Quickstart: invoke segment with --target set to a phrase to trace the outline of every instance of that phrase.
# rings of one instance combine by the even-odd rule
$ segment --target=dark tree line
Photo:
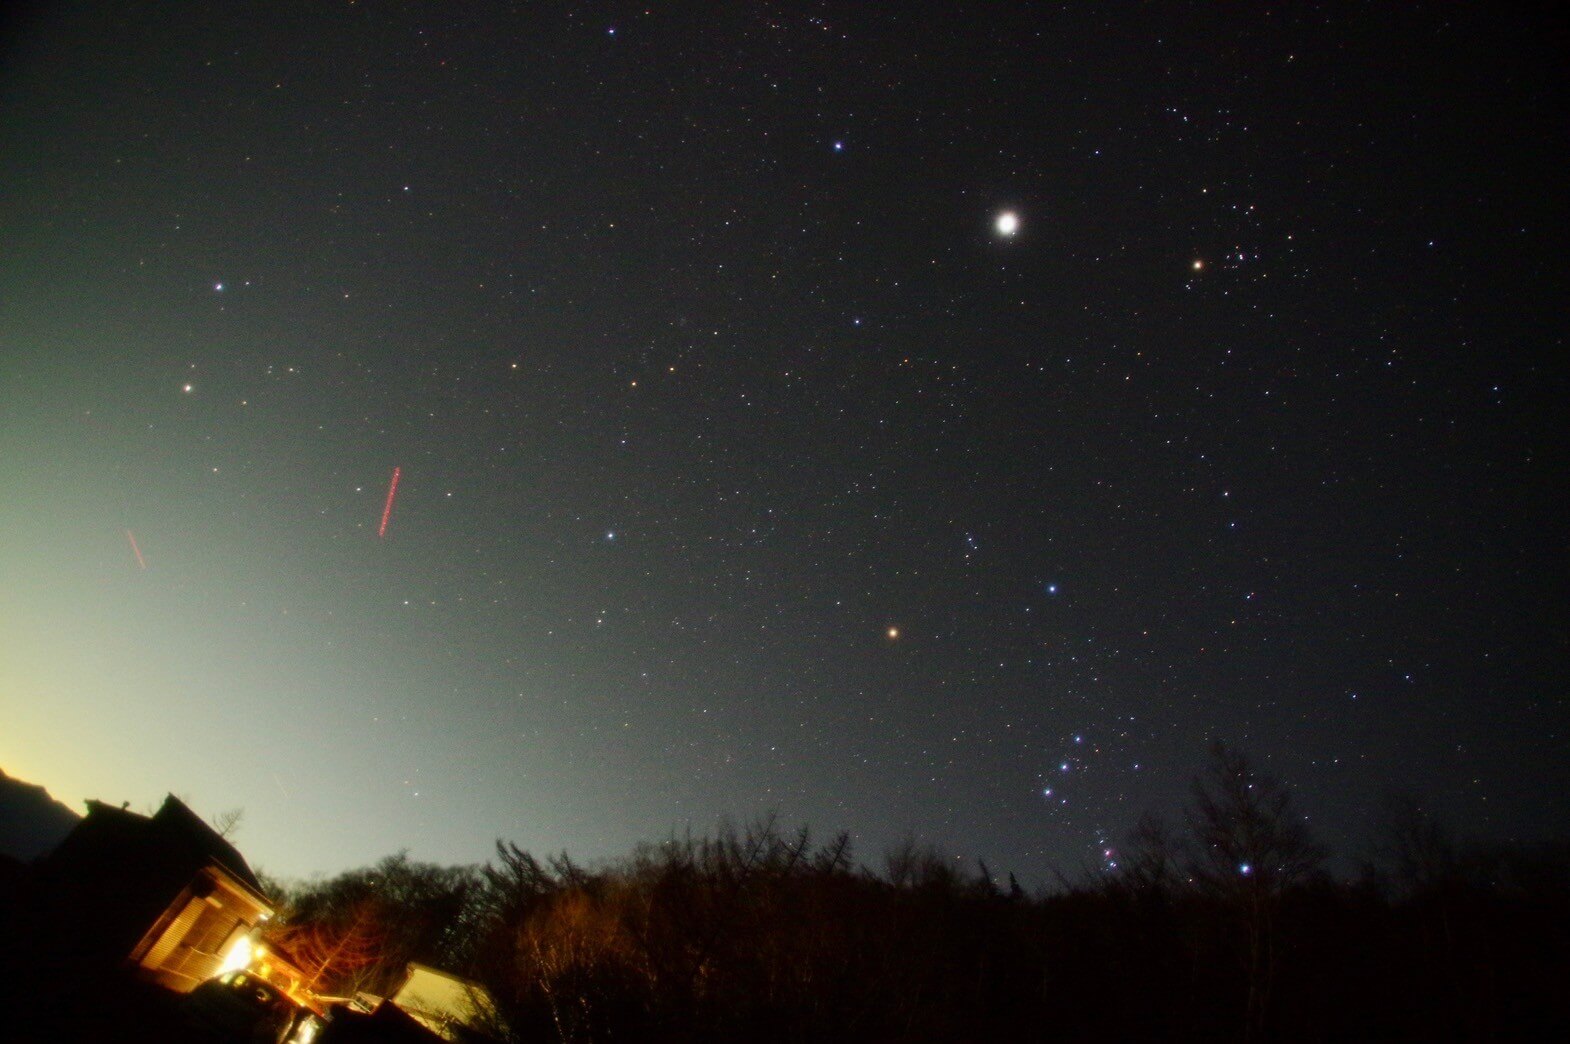
[[[349,996],[361,991],[384,995],[396,988],[411,960],[454,969],[471,965],[467,948],[480,929],[481,905],[483,901],[481,872],[472,867],[448,867],[411,861],[401,852],[370,867],[352,870],[326,880],[293,885],[272,881],[263,882],[281,905],[281,916],[268,929],[265,941],[291,956],[308,977],[305,985],[320,993]]]
[[[387,991],[411,959],[459,971],[484,984],[495,1003],[497,1036],[516,1041],[882,1040],[953,1041],[1002,1037],[1032,1040],[1505,1040],[1570,1028],[1570,848],[1464,845],[1409,802],[1393,806],[1381,854],[1354,881],[1334,881],[1286,789],[1220,744],[1193,793],[1182,829],[1149,817],[1141,822],[1117,871],[1082,875],[1038,896],[912,843],[888,854],[881,874],[855,864],[845,836],[818,840],[770,821],[645,846],[615,865],[588,868],[563,855],[543,860],[502,841],[487,866],[450,868],[395,858],[329,880],[285,889],[288,912],[276,932],[328,992]]]

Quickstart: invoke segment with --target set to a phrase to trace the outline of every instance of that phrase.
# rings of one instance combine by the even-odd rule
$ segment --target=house
[[[60,967],[95,973],[129,967],[138,977],[184,993],[232,964],[243,964],[249,956],[253,930],[274,911],[257,878],[238,851],[172,794],[150,817],[91,800],[86,815],[55,848],[35,864],[31,935],[39,957]]]
[[[423,964],[411,963],[405,980],[391,999],[392,1003],[450,1042],[464,1039],[464,1030],[471,1037],[480,1034],[495,1022],[494,1006],[484,987],[477,983]]]

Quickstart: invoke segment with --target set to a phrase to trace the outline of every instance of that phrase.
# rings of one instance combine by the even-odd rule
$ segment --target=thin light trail
[[[139,568],[143,570],[147,568],[145,561],[132,531],[128,529],[125,532]]]
[[[382,516],[378,533],[379,538],[385,537],[401,472],[401,467],[395,466],[392,476]]]

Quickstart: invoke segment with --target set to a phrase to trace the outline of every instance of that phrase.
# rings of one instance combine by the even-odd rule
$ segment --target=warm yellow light
[[[899,627],[891,626],[887,628],[886,634],[889,640],[897,640],[900,636],[900,632]]]
[[[248,936],[242,936],[235,940],[223,957],[220,963],[217,974],[246,969],[252,961],[254,949],[252,941]]]

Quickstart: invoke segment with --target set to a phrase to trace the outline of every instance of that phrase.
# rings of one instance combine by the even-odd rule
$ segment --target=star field
[[[170,789],[212,808],[246,807],[246,852],[274,872],[332,871],[408,847],[418,859],[481,861],[495,837],[596,859],[684,828],[768,813],[853,835],[865,860],[910,834],[1039,882],[1057,868],[1108,866],[1141,812],[1174,810],[1214,737],[1236,744],[1290,784],[1327,842],[1355,856],[1389,790],[1418,792],[1462,831],[1530,838],[1565,820],[1564,443],[1552,410],[1565,393],[1561,75],[1533,15],[1468,11],[978,11],[819,4],[677,8],[340,3],[261,8],[106,3],[14,17],[0,69],[0,669],[0,762],[68,797],[151,802]]]

